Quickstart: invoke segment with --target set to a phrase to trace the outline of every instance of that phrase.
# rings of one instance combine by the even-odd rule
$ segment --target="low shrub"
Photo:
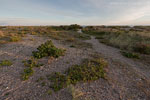
[[[12,64],[12,62],[8,60],[4,60],[0,62],[0,66],[11,66]]]
[[[34,72],[32,68],[30,67],[25,69],[24,68],[24,73],[22,74],[22,78],[24,81],[29,79],[29,77],[33,75]]]
[[[63,56],[65,51],[64,49],[60,49],[55,47],[52,42],[51,40],[49,41],[48,41],[45,43],[41,45],[36,49],[39,51],[34,51],[32,52],[34,57],[39,59],[43,57],[50,56],[51,57],[58,58],[59,56]]]
[[[136,46],[135,44],[134,51],[137,52],[138,52],[142,54],[150,54],[150,45],[146,44],[137,44]]]
[[[107,65],[107,63],[102,59],[96,59],[92,60],[87,60],[82,63],[84,64],[79,65],[75,65],[71,67],[65,71],[65,74],[62,74],[57,72],[51,75],[48,75],[48,79],[53,83],[51,86],[51,87],[55,92],[70,85],[70,84],[74,84],[74,85],[78,83],[79,82],[87,82],[94,81],[100,78],[104,78],[105,80],[106,73],[104,69]]]
[[[50,91],[49,89],[47,92],[48,95],[51,95],[52,93],[51,89]]]
[[[80,34],[76,37],[83,40],[90,40],[92,38],[88,35],[82,34]]]
[[[77,46],[71,45],[70,46],[71,48],[75,48]]]
[[[106,62],[105,64],[104,60],[100,59],[95,59],[97,60],[93,60],[85,61],[85,63],[81,65],[75,65],[70,68],[66,71],[66,75],[67,74],[69,79],[70,79],[71,84],[75,84],[80,81],[84,81],[84,82],[88,81],[92,81],[96,80],[100,78],[105,78],[105,74],[104,67],[106,66]]]
[[[8,42],[4,40],[0,40],[0,44],[4,44]]]
[[[104,39],[104,37],[102,36],[98,36],[94,39]]]
[[[140,59],[140,56],[138,54],[129,52],[121,51],[122,55],[128,58],[133,58]]]
[[[39,67],[43,65],[43,64],[38,63],[36,59],[32,58],[30,60],[24,61],[23,60],[24,65],[31,68],[35,67]]]
[[[75,38],[69,38],[65,41],[72,42],[76,41],[75,40]]]
[[[69,83],[68,78],[64,75],[58,72],[54,72],[56,73],[51,74],[53,75],[47,76],[49,80],[51,80],[53,83],[50,87],[56,92],[65,87],[67,87],[67,86]]]
[[[10,38],[10,42],[16,42],[21,40],[21,37],[19,36],[11,36]]]

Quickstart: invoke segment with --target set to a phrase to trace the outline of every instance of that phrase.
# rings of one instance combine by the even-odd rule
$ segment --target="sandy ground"
[[[41,37],[29,35],[20,42],[14,43],[9,43],[4,45],[0,47],[0,61],[6,59],[13,61],[13,65],[6,67],[0,67],[0,100],[73,100],[67,89],[63,89],[56,93],[52,93],[52,95],[49,95],[46,93],[49,88],[49,83],[46,79],[46,75],[50,74],[53,72],[64,72],[68,68],[75,64],[80,64],[83,59],[91,57],[96,51],[96,54],[100,54],[107,60],[109,64],[107,74],[107,79],[109,80],[100,79],[96,81],[88,83],[79,83],[74,87],[78,88],[85,93],[81,98],[83,100],[94,100],[150,100],[150,81],[149,83],[150,77],[150,67],[143,64],[137,61],[123,57],[120,53],[120,50],[112,47],[107,46],[98,42],[93,36],[91,40],[85,41],[93,45],[93,49],[88,49],[84,48],[80,49],[75,48],[71,48],[67,45],[62,44],[60,40],[52,40],[55,45],[60,48],[64,48],[67,50],[65,56],[59,58],[54,60],[50,63],[48,63],[48,58],[44,58],[39,61],[45,65],[39,68],[34,68],[35,72],[33,76],[29,80],[25,81],[21,81],[21,74],[25,67],[22,62],[22,60],[29,59],[32,55],[32,51],[36,50],[38,46],[48,40],[50,39],[46,37]],[[45,81],[46,85],[41,87],[41,83],[35,81],[41,76],[45,77]]]

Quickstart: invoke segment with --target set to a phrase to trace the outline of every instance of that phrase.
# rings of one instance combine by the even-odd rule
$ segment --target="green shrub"
[[[22,78],[24,81],[29,79],[29,77],[33,75],[34,72],[32,68],[30,67],[25,69],[24,68],[24,73],[22,74]]]
[[[34,57],[40,59],[40,58],[48,56],[58,58],[59,56],[63,56],[65,51],[65,50],[57,48],[53,45],[52,41],[50,41],[52,40],[48,41],[45,43],[41,45],[36,49],[39,51],[34,51],[32,52]]]
[[[75,65],[65,71],[65,75],[57,72],[52,74],[53,75],[48,75],[47,77],[53,84],[52,83],[51,87],[55,92],[70,85],[71,84],[77,84],[79,82],[87,82],[94,81],[100,78],[104,78],[105,80],[106,73],[104,69],[107,65],[107,63],[102,59],[95,59],[93,60],[87,60],[82,63],[84,64],[79,65]]]
[[[122,55],[129,58],[133,58],[140,59],[140,56],[138,54],[129,52],[121,51]]]
[[[75,48],[77,46],[71,45],[70,46],[71,48]]]
[[[142,54],[150,54],[150,45],[146,44],[138,44],[134,47],[134,51],[137,52],[138,52]]]
[[[0,62],[0,66],[11,66],[12,64],[12,62],[8,60],[4,60]]]
[[[97,59],[95,60],[90,60],[85,62],[84,64],[80,65],[75,65],[70,68],[66,71],[66,75],[67,74],[69,79],[70,79],[71,84],[75,84],[80,81],[84,81],[84,82],[88,81],[92,81],[96,80],[100,78],[105,78],[105,73],[104,68],[106,65],[105,61],[104,63],[102,59]]]

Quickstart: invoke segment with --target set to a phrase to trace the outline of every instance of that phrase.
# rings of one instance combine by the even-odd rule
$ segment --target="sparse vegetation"
[[[87,60],[82,63],[84,64],[79,65],[75,65],[71,67],[67,70],[66,69],[65,74],[63,74],[56,72],[51,75],[48,75],[48,79],[52,82],[54,83],[51,86],[52,89],[56,92],[63,88],[64,88],[70,85],[70,84],[74,84],[74,85],[78,83],[79,82],[87,82],[94,81],[100,78],[104,78],[105,79],[106,77],[104,67],[108,66],[107,65],[107,63],[102,59],[96,59],[92,60]]]
[[[47,93],[49,95],[53,94],[52,93],[52,90],[48,90]]]
[[[0,66],[11,66],[12,64],[13,63],[9,60],[4,60],[0,62]]]
[[[48,76],[48,79],[52,81],[53,83],[50,87],[56,92],[63,88],[68,86],[69,85],[68,81],[69,82],[66,76],[58,72],[53,73],[52,75]]]
[[[51,40],[49,41],[48,41],[45,43],[41,45],[36,49],[39,51],[33,51],[33,55],[34,57],[39,59],[40,58],[48,56],[58,58],[59,56],[63,56],[65,51],[64,49],[60,49],[55,47],[52,42]]]
[[[45,79],[42,77],[41,77],[37,79],[36,82],[39,82]]]
[[[140,59],[140,57],[137,53],[133,53],[129,52],[121,51],[122,55],[128,58],[131,58]]]
[[[28,68],[25,68],[23,73],[22,74],[22,78],[24,81],[29,79],[29,77],[33,75],[34,71],[33,68],[35,67],[39,67],[43,65],[44,64],[39,64],[36,59],[32,58],[30,60],[24,61],[23,60],[24,65]]]
[[[150,27],[148,26],[128,27],[130,26],[87,26],[89,29],[83,27],[83,33],[79,32],[80,27],[74,28],[74,26],[55,26],[57,27],[49,26],[6,26],[4,27],[0,26],[0,61],[0,68],[2,79],[2,84],[0,84],[0,87],[2,87],[2,98],[11,98],[12,95],[14,95],[14,99],[19,99],[20,97],[18,93],[24,97],[24,92],[19,91],[29,90],[31,94],[26,93],[25,99],[37,99],[44,96],[45,99],[51,98],[55,98],[55,96],[59,95],[57,99],[82,100],[105,99],[110,99],[112,93],[114,99],[142,99],[146,99],[149,95],[150,86],[148,81],[150,60]],[[109,61],[110,66],[107,69],[107,62],[99,57],[104,57]],[[23,82],[23,86],[18,78],[18,73],[21,73],[20,76],[21,79],[28,82]],[[65,53],[64,49],[58,47],[67,47],[66,56],[62,57]],[[15,93],[6,90],[16,90],[17,87],[19,87]],[[44,42],[49,39],[53,40],[56,45],[51,41]],[[104,92],[103,94],[108,94],[104,97],[99,91]],[[114,47],[105,46],[101,43],[107,44]],[[118,92],[123,89],[123,94],[119,92],[119,98],[118,97]],[[35,88],[32,90],[31,86],[33,85],[33,83]],[[99,43],[93,37],[97,38],[100,43]],[[7,58],[13,61],[6,60],[2,60]],[[36,95],[33,97],[27,97],[31,95]],[[21,64],[20,60],[25,59]],[[39,47],[35,51],[37,44]],[[124,57],[120,57],[120,53],[121,53]],[[87,57],[83,62],[80,61]],[[33,56],[30,60],[27,58]],[[134,95],[130,93],[134,91]],[[16,43],[9,43],[10,42],[18,42]],[[3,43],[8,43],[8,44],[3,45]],[[123,78],[127,81],[122,81]],[[127,59],[125,57],[130,58],[133,59]],[[91,39],[91,35],[94,35],[92,38]],[[112,48],[116,47],[120,49]],[[59,57],[61,59],[55,59]],[[20,39],[22,42],[19,43]],[[11,65],[14,63],[13,67]],[[105,73],[108,72],[108,75]],[[48,75],[46,74],[51,73]],[[55,92],[60,91],[57,93]]]
[[[38,61],[36,59],[32,58],[30,60],[24,61],[23,62],[26,67],[34,68],[35,67],[39,67],[43,65],[43,64],[38,63]]]
[[[82,40],[90,40],[92,38],[88,35],[84,34],[80,34],[76,36],[78,38]]]
[[[75,40],[75,38],[69,38],[65,41],[72,42],[76,41]]]
[[[41,85],[43,87],[47,84],[44,82],[42,82]]]

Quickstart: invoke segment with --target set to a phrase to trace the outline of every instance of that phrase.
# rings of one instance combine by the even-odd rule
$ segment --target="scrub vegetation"
[[[59,49],[55,47],[51,40],[49,41],[48,41],[45,43],[40,45],[37,49],[39,51],[34,51],[32,52],[34,57],[39,59],[43,57],[48,57],[46,56],[57,58],[60,56],[63,56],[65,51],[64,49]]]
[[[0,66],[11,66],[12,64],[13,63],[9,60],[3,60],[1,61],[0,62]]]
[[[150,95],[150,83],[149,79],[150,67],[150,26],[136,26],[132,27],[128,26],[82,26],[75,24],[72,25],[52,26],[0,26],[0,78],[1,76],[0,85],[1,92],[0,95],[0,100],[11,99],[13,95],[13,99],[18,100],[21,98],[32,100],[77,100],[145,100],[149,100]]]
[[[143,31],[140,27],[140,29],[136,27],[130,28],[132,27],[121,27],[118,26],[114,27],[116,26],[104,27],[94,27],[90,26],[83,29],[83,31],[84,33],[96,36],[96,39],[99,39],[100,42],[111,46],[119,48],[125,50],[136,52],[143,54],[150,54],[150,33],[148,29],[150,27],[145,27],[145,28]]]
[[[39,61],[33,58],[31,58],[31,59],[26,61],[22,61],[23,64],[24,62],[24,66],[27,68],[25,68],[23,73],[22,74],[22,79],[23,81],[28,80],[30,76],[32,76],[34,72],[33,68],[35,67],[39,67],[44,65],[37,62]]]
[[[74,84],[74,85],[78,83],[79,82],[89,82],[97,80],[100,78],[106,79],[106,73],[104,69],[106,68],[107,64],[108,63],[104,60],[100,58],[99,59],[87,60],[88,59],[84,60],[84,62],[80,65],[74,65],[68,69],[66,70],[64,74],[62,74],[58,72],[53,73],[52,75],[48,75],[48,80],[49,80],[53,83],[50,87],[56,92],[63,88],[64,88],[70,85],[70,84]]]

